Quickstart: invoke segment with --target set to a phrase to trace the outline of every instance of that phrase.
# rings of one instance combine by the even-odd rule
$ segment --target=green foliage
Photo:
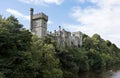
[[[26,68],[30,66],[28,66],[30,61],[31,61],[30,57],[30,53],[27,51],[31,45],[30,42],[31,42],[31,38],[32,34],[27,30],[23,29],[21,23],[20,25],[18,21],[15,17],[11,16],[6,19],[0,18],[0,26],[1,24],[0,33],[0,69],[1,67],[0,71],[3,72],[6,77],[17,78],[23,78],[27,72],[29,70]],[[30,78],[28,77],[27,76],[26,74],[26,77],[27,78]]]
[[[43,39],[40,39],[35,36],[32,37],[32,41],[31,45],[32,43],[31,48],[31,50],[30,50],[32,54],[33,60],[36,61],[36,65],[37,63],[36,68],[37,73],[38,71],[38,76],[36,77],[41,76],[41,78],[63,78],[63,73],[60,67],[60,63],[59,59],[55,56],[55,49],[53,45],[52,43],[51,45],[52,41],[48,38],[47,37]]]
[[[80,72],[92,70],[94,69],[95,70],[99,69],[108,68],[116,64],[119,64],[120,62],[120,49],[114,44],[107,40],[108,41],[103,40],[98,34],[95,34],[91,37],[90,37],[85,34],[83,34],[83,44],[81,48],[75,48],[69,47],[65,48],[61,47],[58,48],[56,45],[56,42],[49,37],[41,38],[36,37],[38,36],[33,35],[27,30],[23,28],[22,29],[23,25],[21,25],[17,19],[13,16],[11,16],[6,19],[1,16],[0,17],[0,78],[78,78],[78,73]]]
[[[120,63],[120,55],[119,57],[120,53],[120,49],[118,48],[113,44],[109,41],[108,40],[106,41],[101,38],[98,34],[96,34],[91,37],[88,36],[84,34],[83,37],[83,44],[81,48],[69,48],[61,49],[59,48],[57,52],[57,56],[58,56],[62,65],[61,68],[62,66],[63,74],[64,78],[72,78],[77,77],[77,73],[82,72],[80,71],[85,71],[101,69],[108,68],[116,64]]]
[[[113,44],[109,41],[108,40],[106,41],[101,38],[98,34],[95,34],[91,37],[93,38],[91,38],[87,36],[85,36],[83,40],[85,40],[83,44],[83,49],[84,47],[86,51],[84,52],[87,52],[88,60],[89,58],[89,65],[91,69],[95,69],[106,68],[111,66],[117,63],[120,63],[118,59],[119,59],[119,56],[118,56],[120,53],[120,49],[118,48]]]
[[[22,51],[27,50],[28,47],[29,49],[31,37],[31,33],[26,30],[24,30],[21,28],[22,26],[23,25],[19,24],[18,20],[17,20],[12,16],[9,17],[9,18],[5,20],[5,18],[2,23],[1,22],[2,26],[0,29],[0,46],[1,52],[0,53],[1,55],[5,55],[9,56],[14,52],[18,51],[16,50]]]
[[[5,78],[5,77],[4,73],[0,72],[0,78]]]
[[[55,68],[49,71],[50,70],[44,70],[43,73],[43,78],[63,78],[63,72],[59,69],[55,69]]]

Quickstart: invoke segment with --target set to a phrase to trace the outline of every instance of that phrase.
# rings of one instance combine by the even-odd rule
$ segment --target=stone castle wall
[[[61,30],[61,26],[59,26],[59,30],[56,31],[55,29],[54,33],[47,33],[47,26],[48,16],[43,13],[35,14],[33,14],[34,9],[33,11],[32,7],[30,11],[30,15],[31,19],[30,17],[31,32],[36,35],[40,38],[42,38],[46,36],[49,36],[57,42],[57,46],[61,47],[61,46],[65,47],[70,46],[74,47],[78,47],[82,46],[82,33],[80,31],[76,32],[71,32],[67,31],[64,29]]]

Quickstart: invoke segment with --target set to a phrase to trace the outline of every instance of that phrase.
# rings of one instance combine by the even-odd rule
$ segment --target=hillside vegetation
[[[24,28],[23,29],[23,25],[19,23],[19,21],[13,16],[11,16],[7,18],[2,18],[0,15],[0,78],[78,78],[78,73],[86,71],[102,69],[106,69],[116,64],[119,64],[120,62],[120,49],[116,47],[116,45],[107,40],[107,41],[103,39],[97,34],[95,34],[91,37],[90,37],[85,34],[83,36],[83,44],[81,48],[77,48],[65,47],[67,48],[56,47],[56,42],[50,38],[48,37],[41,39],[36,36],[31,34],[29,31]]]

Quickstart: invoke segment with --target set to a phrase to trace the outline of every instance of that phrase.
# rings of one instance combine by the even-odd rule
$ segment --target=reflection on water
[[[120,71],[116,71],[118,72],[114,72],[111,78],[120,78]]]
[[[80,78],[113,78],[111,76],[112,74],[108,72],[104,73],[106,72],[83,72],[85,73],[81,73],[79,77]]]
[[[120,66],[116,66],[118,67],[114,67],[108,70],[103,70],[105,71],[101,70],[103,71],[96,71],[92,72],[94,71],[87,72],[83,72],[79,74],[79,78],[120,78]]]

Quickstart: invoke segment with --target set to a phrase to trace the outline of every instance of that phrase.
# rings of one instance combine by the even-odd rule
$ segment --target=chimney
[[[33,23],[32,18],[33,20],[33,15],[34,9],[32,8],[30,8],[30,28],[31,32],[33,28]]]
[[[59,26],[59,31],[61,31],[61,26]]]
[[[55,35],[56,37],[56,30],[54,30]]]

